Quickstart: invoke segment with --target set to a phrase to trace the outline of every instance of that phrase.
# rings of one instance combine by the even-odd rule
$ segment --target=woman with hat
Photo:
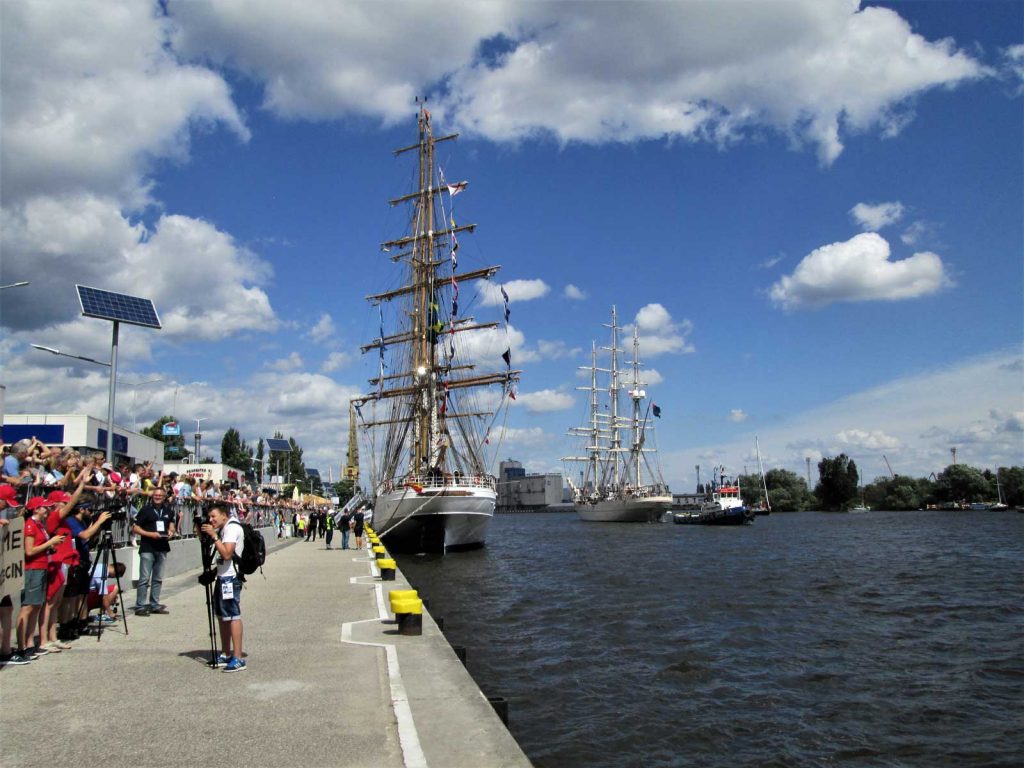
[[[28,516],[25,521],[23,537],[24,561],[24,583],[21,595],[21,606],[17,623],[18,655],[31,661],[50,652],[45,648],[30,649],[46,599],[47,585],[47,571],[51,552],[63,543],[64,536],[49,536],[46,529],[45,516],[54,503],[44,496],[30,498],[26,505]]]

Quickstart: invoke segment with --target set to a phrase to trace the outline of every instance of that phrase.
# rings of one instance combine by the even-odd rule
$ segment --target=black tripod
[[[208,621],[210,644],[210,660],[208,665],[212,670],[217,668],[217,644],[215,624],[213,591],[216,580],[216,571],[214,565],[214,540],[205,534],[199,534],[198,539],[201,550],[202,572],[198,578],[199,583],[204,586]]]
[[[101,641],[104,625],[103,616],[105,616],[103,605],[104,592],[106,581],[109,577],[108,572],[109,567],[112,563],[114,570],[114,576],[117,586],[117,597],[126,635],[128,634],[127,620],[121,584],[120,570],[113,544],[113,538],[109,529],[103,529],[100,535],[100,540],[95,552],[96,557],[94,562],[98,565],[100,584],[100,612],[97,624],[97,642]],[[97,573],[95,566],[91,577]],[[84,597],[87,601],[88,594]]]

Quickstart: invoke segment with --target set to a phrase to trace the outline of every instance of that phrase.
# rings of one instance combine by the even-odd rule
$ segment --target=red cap
[[[10,506],[21,506],[20,502],[17,499],[17,492],[14,486],[8,484],[0,485],[0,499],[6,502]]]
[[[121,474],[115,471],[111,471],[109,475],[110,480],[115,484],[120,484],[123,478],[122,478]]]
[[[54,490],[47,495],[47,499],[55,504],[63,504],[71,500],[71,495],[61,490]]]
[[[26,510],[33,511],[40,508],[55,506],[55,502],[50,501],[48,498],[39,496],[29,499],[26,505]]]

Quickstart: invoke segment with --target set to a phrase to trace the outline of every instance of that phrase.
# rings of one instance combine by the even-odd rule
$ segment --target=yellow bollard
[[[394,581],[396,576],[396,563],[393,559],[388,558],[379,560],[377,564],[380,569],[382,581]]]

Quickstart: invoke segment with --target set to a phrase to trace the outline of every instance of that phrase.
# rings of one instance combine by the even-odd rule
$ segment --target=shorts
[[[89,610],[101,607],[101,601],[99,591],[93,590],[88,592],[87,599],[87,606]],[[115,591],[116,586],[112,584],[106,587],[107,594],[111,594]]]
[[[214,606],[216,615],[222,620],[226,621],[241,620],[240,603],[241,582],[235,575],[226,577],[219,577],[214,587]],[[231,583],[233,596],[227,599],[223,597],[222,589],[225,583]]]
[[[41,606],[46,602],[47,571],[43,569],[28,569],[24,571],[24,578],[23,587],[21,593],[21,606]]]
[[[46,598],[48,602],[52,601],[57,595],[61,588],[65,585],[67,580],[68,565],[60,563],[50,563],[47,570],[47,583]]]

